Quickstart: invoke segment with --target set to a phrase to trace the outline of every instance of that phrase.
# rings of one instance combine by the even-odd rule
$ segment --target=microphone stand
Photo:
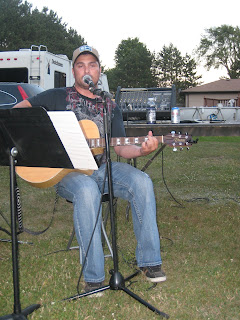
[[[107,168],[108,186],[109,202],[110,220],[112,235],[112,239],[113,261],[114,269],[110,271],[111,277],[108,286],[104,286],[100,288],[91,291],[76,295],[72,297],[64,299],[62,300],[68,300],[70,301],[93,294],[109,289],[114,290],[121,290],[128,294],[136,300],[144,305],[152,311],[164,318],[168,319],[169,315],[159,310],[141,298],[130,290],[125,286],[125,282],[130,280],[139,274],[141,270],[138,270],[134,273],[126,278],[125,279],[119,271],[118,260],[118,256],[116,236],[116,226],[114,213],[113,198],[114,198],[113,194],[112,177],[111,164],[110,147],[109,143],[110,139],[109,133],[110,133],[107,105],[106,102],[106,98],[111,96],[109,93],[100,89],[90,88],[89,90],[93,93],[101,97],[102,97],[104,107],[103,112],[104,131],[105,139],[106,164]]]
[[[99,96],[103,99],[104,107],[105,109],[106,98],[108,98],[112,99],[112,94],[108,93],[110,92],[104,91],[102,90],[94,87],[90,87],[89,90],[90,91],[94,94],[94,95]]]

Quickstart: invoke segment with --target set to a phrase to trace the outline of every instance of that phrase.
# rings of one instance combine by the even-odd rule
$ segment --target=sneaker
[[[147,279],[148,280],[155,283],[166,281],[166,277],[165,273],[161,270],[161,265],[158,265],[156,266],[140,267],[140,269],[145,275]]]
[[[85,285],[85,292],[88,292],[96,290],[102,287],[103,287],[103,282],[99,282],[95,283],[91,282],[86,282]],[[103,296],[104,292],[103,291],[99,291],[99,292],[94,293],[88,296],[91,297],[94,295],[94,297],[99,297]]]

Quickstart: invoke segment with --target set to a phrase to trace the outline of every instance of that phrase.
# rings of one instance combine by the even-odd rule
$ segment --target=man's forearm
[[[24,100],[20,102],[13,107],[14,108],[21,108],[32,107],[32,106],[28,100]]]
[[[121,146],[115,147],[115,151],[117,155],[126,159],[136,158],[140,156],[142,156],[141,149],[141,147],[135,145],[132,145],[128,146]]]

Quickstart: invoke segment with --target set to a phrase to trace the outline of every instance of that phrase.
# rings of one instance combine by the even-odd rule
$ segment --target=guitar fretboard
[[[148,139],[147,135],[146,137],[121,137],[111,138],[110,145],[111,146],[134,145],[140,144],[143,142],[147,141]],[[104,148],[105,146],[105,139],[103,138],[96,138],[92,139],[87,139],[87,142],[90,148]],[[162,142],[163,144],[163,136],[155,136],[161,144]]]

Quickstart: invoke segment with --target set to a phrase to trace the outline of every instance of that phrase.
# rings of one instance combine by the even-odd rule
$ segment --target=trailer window
[[[1,68],[0,71],[0,82],[9,82],[28,83],[28,69],[26,68]]]
[[[54,88],[66,87],[66,74],[64,73],[60,73],[62,72],[55,71],[54,74]]]

